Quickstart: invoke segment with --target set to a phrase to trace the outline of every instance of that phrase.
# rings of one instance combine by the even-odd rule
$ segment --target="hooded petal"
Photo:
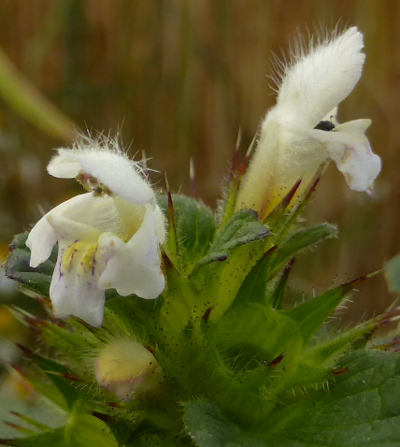
[[[284,68],[276,106],[279,111],[282,122],[287,121],[302,127],[312,128],[351,92],[360,78],[365,57],[362,51],[363,45],[363,37],[356,27],[352,27],[338,35],[334,35],[311,48],[308,54],[304,55],[304,50],[300,50],[294,58],[294,62]]]
[[[77,316],[92,325],[97,327],[101,325],[103,319],[105,295],[103,288],[99,287],[98,280],[106,265],[108,260],[112,253],[107,247],[99,247],[98,243],[82,242],[74,242],[72,243],[60,242],[57,262],[56,267],[53,273],[50,289],[50,297],[53,307],[55,316],[59,318],[65,318],[71,315]]]
[[[321,142],[339,170],[344,174],[346,181],[351,189],[358,191],[366,191],[371,188],[381,169],[381,161],[380,157],[373,153],[369,142],[364,133],[370,124],[370,120],[364,119],[349,122],[339,125],[333,131],[329,132],[318,130],[312,130],[311,132],[315,139]]]
[[[146,212],[141,227],[126,244],[119,238],[107,233],[101,235],[99,242],[100,247],[109,247],[114,249],[114,253],[100,278],[99,283],[100,287],[109,288],[115,288],[120,295],[124,296],[134,294],[147,299],[156,299],[162,292],[165,285],[165,279],[160,267],[161,261],[159,249],[160,239],[157,226],[158,214],[153,205],[146,205]]]
[[[104,185],[108,188],[115,194],[134,204],[144,204],[150,201],[154,196],[152,188],[143,177],[140,172],[139,165],[126,157],[116,146],[110,147],[95,141],[80,145],[72,149],[58,149],[58,153],[51,160],[47,168],[48,172],[55,177],[62,178],[72,178],[76,177],[80,174],[87,174],[97,179],[97,181]]]

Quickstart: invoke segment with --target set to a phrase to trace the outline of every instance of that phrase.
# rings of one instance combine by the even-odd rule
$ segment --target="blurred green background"
[[[340,173],[331,165],[307,213],[308,222],[328,221],[339,224],[341,238],[326,243],[316,251],[298,259],[294,282],[306,296],[378,268],[400,249],[399,213],[400,197],[400,113],[400,0],[29,0],[0,0],[0,7],[0,220],[1,257],[6,256],[6,248],[13,234],[28,229],[46,210],[79,191],[72,181],[54,179],[47,175],[45,168],[54,147],[69,145],[74,125],[83,130],[119,133],[132,154],[140,156],[145,149],[151,167],[161,172],[153,175],[154,185],[162,187],[164,171],[174,191],[189,192],[189,159],[193,158],[196,170],[195,195],[214,207],[230,163],[239,126],[242,130],[244,151],[266,111],[275,102],[267,75],[271,73],[272,54],[287,50],[289,42],[297,33],[320,27],[331,29],[339,22],[342,26],[357,25],[365,35],[367,59],[363,77],[354,92],[340,107],[340,121],[369,117],[374,121],[368,133],[374,150],[383,158],[383,171],[377,182],[373,197],[349,191]],[[383,310],[392,301],[381,276],[364,283],[345,317],[357,321]]]

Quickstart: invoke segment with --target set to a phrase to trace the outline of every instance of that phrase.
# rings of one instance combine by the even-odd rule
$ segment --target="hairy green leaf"
[[[219,410],[216,406],[205,400],[198,399],[188,402],[184,404],[184,418],[185,430],[195,443],[199,447],[267,447],[265,443],[253,436],[244,432],[226,418]]]
[[[336,377],[336,383],[332,383],[329,391],[322,391],[310,394],[303,399],[275,413],[266,423],[266,429],[269,436],[279,440],[268,445],[275,446],[363,447],[396,446],[400,443],[400,357],[395,353],[361,350],[347,355],[339,364],[344,373]]]
[[[206,400],[195,400],[184,404],[184,421],[186,431],[199,447],[229,447],[233,446],[252,447],[370,447],[398,446],[400,441],[400,357],[394,353],[361,350],[346,355],[340,363],[343,373],[337,376],[327,389],[308,393],[293,403],[266,417],[264,422],[252,431],[245,431],[236,425],[220,412],[216,406]]]
[[[169,223],[169,232],[176,231],[176,240],[169,240],[165,248],[167,254],[172,262],[176,261],[176,256],[178,256],[179,266],[188,274],[193,267],[208,251],[214,237],[216,225],[213,213],[209,208],[202,203],[191,198],[175,193],[172,197],[172,203],[168,204],[168,195],[159,195],[157,199],[159,204],[165,215]],[[171,245],[176,243],[176,248]],[[173,224],[174,228],[170,229]],[[172,205],[173,209],[169,209]]]
[[[269,235],[269,231],[267,227],[259,221],[256,213],[251,210],[241,210],[229,219],[227,223],[218,233],[215,240],[210,249],[208,254],[199,263],[204,264],[215,261],[220,261],[226,259],[234,248],[247,244],[266,237]]]

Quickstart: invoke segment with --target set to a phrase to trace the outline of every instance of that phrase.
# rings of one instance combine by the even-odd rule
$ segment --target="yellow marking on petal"
[[[74,265],[79,261],[79,266],[85,273],[89,273],[94,269],[96,252],[98,247],[98,243],[91,243],[84,241],[79,241],[72,244],[65,252],[62,261],[62,270],[71,271]]]

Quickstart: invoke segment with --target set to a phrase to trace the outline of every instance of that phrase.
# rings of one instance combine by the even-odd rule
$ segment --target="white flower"
[[[51,280],[50,295],[56,317],[63,318],[72,315],[78,316],[93,326],[100,326],[103,319],[105,295],[105,288],[115,288],[120,295],[135,294],[143,298],[154,299],[163,292],[165,281],[162,271],[159,246],[165,239],[165,225],[161,210],[156,203],[154,192],[142,175],[138,165],[126,157],[119,149],[115,142],[80,142],[72,149],[59,149],[48,165],[48,172],[57,178],[77,178],[93,191],[76,196],[57,206],[40,219],[30,232],[26,244],[31,250],[30,266],[36,267],[49,257],[54,245],[58,241],[58,260]]]
[[[336,121],[337,105],[348,96],[360,78],[365,57],[363,51],[363,36],[354,26],[341,33],[317,44],[305,56],[303,50],[295,56],[293,63],[284,67],[276,104],[267,114],[262,124],[258,145],[240,189],[237,204],[238,209],[247,207],[257,210],[263,218],[278,204],[299,179],[303,181],[296,195],[301,194],[308,185],[321,164],[328,158],[332,159],[343,174],[350,188],[359,191],[369,191],[381,168],[380,158],[372,152],[369,142],[364,134],[371,121],[367,119],[357,120],[338,125]]]

